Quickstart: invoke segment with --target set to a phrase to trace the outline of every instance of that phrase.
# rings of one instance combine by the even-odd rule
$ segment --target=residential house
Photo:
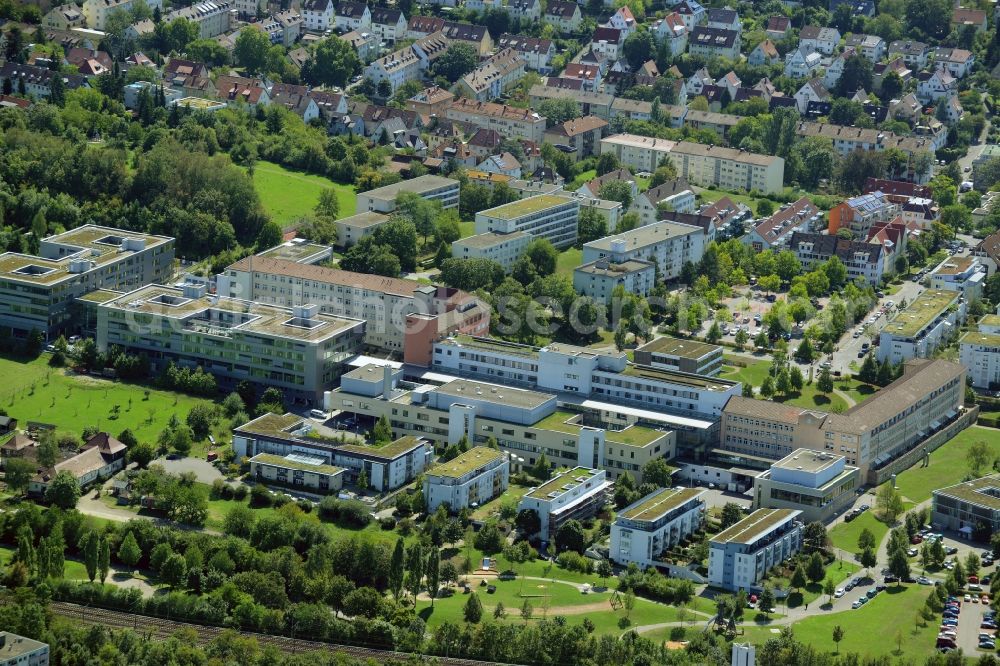
[[[501,144],[505,137],[493,129],[478,128],[475,132],[469,139],[466,144],[471,152],[479,158],[482,159],[498,153]]]
[[[580,63],[568,63],[564,70],[561,78],[581,81],[581,89],[590,92],[595,92],[600,88],[602,80],[600,67],[584,65]]]
[[[857,17],[875,17],[875,4],[874,0],[830,0],[829,9],[832,16],[840,6],[845,4],[850,7],[851,15]]]
[[[606,26],[622,31],[623,35],[622,41],[635,32],[637,28],[637,22],[632,12],[629,7],[626,5],[617,9],[608,20]]]
[[[888,56],[891,60],[897,57],[902,57],[905,63],[914,71],[922,69],[926,66],[930,50],[929,46],[925,43],[913,40],[897,40],[890,43],[888,51]]]
[[[335,27],[335,6],[333,0],[304,0],[301,7],[301,12],[306,30],[320,32],[325,32]]]
[[[465,42],[474,47],[480,58],[488,57],[493,50],[493,41],[488,30],[485,26],[466,23],[461,23],[446,21],[441,29],[445,38],[451,41]]]
[[[811,201],[808,197],[802,197],[796,202],[784,205],[776,212],[770,216],[759,221],[740,241],[749,246],[757,253],[767,250],[774,250],[786,248],[793,232],[803,232],[815,230],[822,222],[822,215],[820,211]]]
[[[636,85],[647,85],[652,86],[662,76],[654,60],[648,60],[636,70],[635,75]]]
[[[48,98],[53,78],[57,76],[61,76],[65,90],[71,90],[82,87],[89,87],[85,77],[78,74],[61,74],[50,69],[8,61],[0,69],[0,83],[7,89],[20,94],[31,95],[37,98]]]
[[[162,20],[167,23],[180,19],[188,20],[197,26],[199,39],[211,39],[229,31],[235,18],[236,10],[230,2],[211,0],[174,10],[164,15]]]
[[[219,76],[216,80],[216,98],[232,106],[244,105],[251,111],[255,111],[258,106],[267,106],[270,102],[270,96],[266,88],[265,81],[237,76]]]
[[[652,23],[650,29],[657,42],[667,42],[671,56],[676,57],[683,53],[687,47],[689,32],[681,15],[676,12],[672,12],[662,19],[658,19]]]
[[[836,56],[825,70],[823,78],[823,83],[826,88],[831,90],[835,88],[841,77],[846,66],[848,59],[855,55],[855,51],[851,48],[846,48],[842,53]]]
[[[752,50],[748,57],[748,63],[752,66],[768,66],[780,61],[781,57],[774,43],[769,39],[765,39]]]
[[[951,27],[960,29],[966,26],[971,26],[975,28],[975,32],[977,33],[986,31],[988,26],[988,15],[986,11],[978,9],[971,9],[958,7],[953,11],[951,19]]]
[[[830,27],[821,27],[813,25],[807,25],[800,30],[799,37],[799,42],[800,48],[803,46],[826,55],[832,55],[838,46],[841,38],[840,32],[836,28]]]
[[[371,28],[380,40],[390,44],[405,37],[407,33],[407,21],[401,10],[387,7],[375,7],[371,14]]]
[[[520,179],[522,174],[521,165],[515,157],[510,152],[505,152],[501,154],[489,156],[478,165],[479,170],[489,173],[505,175],[511,178]]]
[[[788,509],[759,509],[739,522],[711,538],[709,542],[709,582],[711,586],[733,591],[757,589],[769,571],[802,549],[803,539],[803,525],[799,519],[801,511]]]
[[[608,122],[595,116],[587,116],[566,121],[547,129],[543,137],[545,142],[553,144],[563,150],[563,146],[572,149],[570,154],[574,161],[588,157],[597,153],[602,136],[607,130]]]
[[[773,16],[768,19],[765,29],[768,39],[779,40],[784,39],[787,35],[791,27],[791,22],[790,18],[783,16]]]
[[[171,82],[178,77],[188,77],[192,76],[201,77],[208,77],[210,73],[206,64],[179,58],[171,57],[163,69],[162,77],[165,82]]]
[[[519,19],[523,22],[535,22],[541,19],[542,13],[540,0],[509,0],[506,7],[508,15],[511,19]]]
[[[134,0],[84,0],[82,8],[82,12],[86,20],[87,29],[93,30],[104,31],[106,21],[111,14],[118,10],[128,12],[132,11]],[[146,0],[145,4],[153,12],[157,9],[163,10],[163,0]]]
[[[520,53],[511,48],[507,48],[495,54],[481,64],[475,69],[461,78],[458,84],[459,92],[466,96],[479,101],[486,101],[497,98],[507,89],[518,81],[524,74],[526,61]]]
[[[619,97],[615,99],[611,109],[611,118],[621,116],[631,120],[650,120],[652,116],[652,102],[648,102],[641,100],[631,100]]]
[[[834,256],[838,257],[847,270],[848,279],[852,281],[860,277],[872,286],[878,286],[885,272],[886,267],[883,260],[883,244],[872,243],[842,238],[838,236],[815,233],[793,232],[788,242],[788,247],[805,267],[826,262]]]
[[[513,49],[522,55],[525,60],[525,67],[545,75],[551,71],[551,62],[556,53],[555,45],[552,40],[504,33],[497,42],[497,48],[502,50],[507,49]]]
[[[709,74],[707,68],[703,67],[690,76],[685,83],[686,92],[690,96],[696,96],[701,95],[705,86],[713,85],[713,80]]]
[[[962,49],[942,47],[938,47],[934,51],[932,55],[934,66],[939,69],[945,69],[952,76],[957,79],[961,79],[969,74],[975,62],[975,56],[969,51]]]
[[[339,39],[348,43],[357,53],[362,62],[367,62],[378,55],[381,52],[380,43],[376,35],[371,32],[366,32],[350,31],[339,36]]]
[[[713,28],[702,26],[696,26],[691,32],[688,47],[689,53],[706,57],[723,57],[733,60],[739,58],[741,46],[741,37],[739,32],[722,28]]]
[[[436,118],[443,118],[448,107],[455,98],[454,94],[447,90],[432,85],[418,93],[406,102],[407,109],[416,113],[425,119]]]
[[[65,471],[70,473],[78,483],[79,487],[84,488],[95,481],[109,478],[117,472],[123,469],[126,461],[126,446],[106,432],[100,432],[90,438],[77,454],[56,464],[51,468],[43,469],[29,481],[28,493],[35,496],[44,495],[52,479],[61,472]]]
[[[988,270],[986,264],[977,257],[972,255],[961,257],[953,256],[947,259],[930,274],[930,288],[961,292],[968,303],[972,303],[982,299]]]
[[[668,210],[680,213],[693,213],[695,209],[696,198],[694,193],[687,181],[682,178],[665,182],[633,198],[632,210],[640,214],[640,222],[642,226],[653,224],[659,220],[661,211]]]
[[[407,32],[406,37],[410,39],[418,39],[439,31],[443,30],[446,24],[445,20],[441,18],[433,16],[411,16],[407,24]]]
[[[635,178],[628,169],[620,168],[590,180],[580,187],[576,192],[584,196],[593,197],[600,197],[601,188],[607,183],[612,182],[624,182],[628,184],[633,201],[639,196],[638,187]]]
[[[835,235],[840,228],[849,229],[855,237],[865,237],[872,226],[877,222],[890,222],[899,214],[899,205],[894,203],[882,192],[877,191],[848,199],[833,207],[829,213],[829,221],[828,234]]]
[[[728,142],[728,136],[730,131],[739,121],[742,117],[729,114],[725,114],[708,111],[708,112],[691,109],[685,114],[684,125],[695,130],[709,130],[715,132],[722,142]]]
[[[820,66],[822,57],[820,53],[805,44],[801,44],[798,48],[786,54],[785,59],[784,72],[785,76],[792,78],[803,78],[811,76]]]
[[[706,18],[708,27],[722,29],[730,30],[738,32],[742,32],[742,24],[737,11],[731,8],[712,8],[708,9]]]
[[[805,83],[795,94],[796,106],[800,114],[805,114],[810,103],[817,102],[827,102],[831,100],[831,96],[829,92],[818,79],[814,78]]]
[[[628,293],[646,297],[655,286],[656,265],[651,262],[642,260],[630,260],[619,263],[610,262],[606,260],[600,260],[583,264],[573,270],[573,288],[578,293],[591,298],[600,303],[609,303],[616,288],[620,286]]]
[[[614,62],[619,59],[619,52],[625,40],[626,36],[625,31],[615,28],[598,26],[595,30],[591,40],[591,51],[609,61]]]
[[[303,121],[307,123],[320,116],[319,105],[309,96],[307,87],[293,84],[275,83],[269,94],[271,103],[278,104],[295,113],[301,117]]]
[[[958,84],[956,79],[944,69],[937,69],[931,72],[922,72],[918,74],[917,97],[923,102],[928,104],[936,102],[943,97],[951,97],[957,93]]]
[[[887,360],[894,364],[915,358],[931,359],[937,350],[948,344],[965,321],[968,303],[960,291],[928,289],[920,294],[892,317],[881,330],[875,358],[880,362]]]
[[[426,60],[419,55],[413,46],[409,46],[372,61],[364,70],[365,77],[377,84],[384,80],[388,81],[390,88],[393,93],[405,82],[413,80],[419,80],[421,73],[425,68]]]
[[[884,274],[891,274],[896,272],[896,263],[897,258],[906,256],[906,250],[909,236],[911,232],[910,227],[898,216],[893,222],[876,222],[870,229],[864,242],[882,245],[883,269]]]
[[[975,246],[972,253],[983,260],[984,265],[986,265],[990,274],[996,272],[1000,267],[1000,231],[986,237]]]
[[[296,11],[288,10],[289,11],[278,12],[274,14],[274,19],[280,24],[282,31],[282,45],[289,47],[296,43],[302,35],[304,20],[301,14]]]
[[[539,104],[548,99],[568,99],[574,101],[577,105],[577,112],[578,116],[595,115],[606,120],[610,118],[611,105],[616,101],[615,97],[609,94],[590,92],[578,90],[566,90],[540,85],[534,85],[529,92],[529,97],[532,107],[537,108]]]
[[[704,22],[706,15],[706,11],[702,5],[695,0],[683,0],[672,8],[682,17],[689,34],[693,31],[696,26],[700,25]]]
[[[358,2],[351,0],[342,0],[336,7],[334,14],[335,27],[338,32],[361,31],[369,31],[372,26],[372,14],[367,4],[363,2]]]
[[[881,91],[882,87],[882,83],[888,74],[893,73],[899,76],[904,85],[912,78],[912,71],[906,64],[903,56],[897,56],[889,61],[882,63],[876,63],[873,67],[873,87],[875,91]]]
[[[84,25],[86,19],[79,6],[74,3],[70,3],[53,7],[42,17],[42,26],[60,30],[70,30]]]

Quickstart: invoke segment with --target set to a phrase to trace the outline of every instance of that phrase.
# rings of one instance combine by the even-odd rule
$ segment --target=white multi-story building
[[[229,31],[236,13],[236,7],[229,2],[224,2],[217,0],[210,0],[172,11],[163,17],[163,21],[167,23],[182,18],[192,22],[198,27],[200,39],[210,39]]]
[[[951,256],[930,274],[930,288],[936,289],[961,292],[969,303],[982,299],[983,291],[987,275],[987,266],[977,257],[972,255],[963,257]]]
[[[588,263],[600,260],[608,260],[620,263],[631,260],[643,260],[653,262],[659,267],[661,279],[670,280],[679,278],[684,263],[697,263],[701,259],[704,252],[704,231],[701,227],[671,222],[656,222],[633,230],[585,243],[583,247],[583,262]]]
[[[406,82],[419,79],[420,74],[424,67],[424,62],[417,54],[412,47],[406,47],[397,51],[390,53],[371,62],[365,69],[365,77],[371,80],[377,84],[383,80],[388,81],[393,93]]]
[[[428,512],[433,512],[442,504],[447,504],[450,511],[457,512],[466,508],[474,508],[489,501],[503,493],[509,485],[509,469],[510,465],[507,454],[498,449],[476,446],[450,461],[438,464],[425,473],[423,489]]]
[[[116,10],[131,11],[135,0],[85,0],[83,4],[83,14],[86,19],[87,27],[94,30],[104,30],[108,16]],[[163,10],[163,0],[146,0],[145,4],[152,11],[158,8]]]
[[[632,259],[620,263],[603,259],[577,266],[573,274],[573,286],[576,292],[589,297],[600,303],[608,303],[617,287],[622,286],[626,293],[646,296],[651,292],[655,284],[656,268],[652,262]]]
[[[510,272],[516,262],[532,239],[531,235],[521,230],[508,233],[489,232],[482,234],[478,234],[452,242],[452,256],[456,258],[477,258],[488,259],[498,262],[506,272]]]
[[[324,32],[331,29],[334,25],[335,11],[335,5],[333,0],[305,0],[301,10],[306,30],[320,32]]]
[[[434,175],[424,175],[412,179],[374,189],[358,194],[356,207],[358,211],[373,211],[381,213],[390,213],[395,210],[397,197],[404,192],[414,193],[427,200],[441,202],[443,209],[457,208],[459,201],[460,181]]]
[[[878,361],[887,360],[893,364],[914,358],[930,358],[936,349],[949,341],[965,320],[967,303],[961,292],[930,289],[922,293],[889,321],[881,331],[877,354]]]
[[[701,488],[661,488],[630,505],[618,513],[610,531],[610,559],[623,566],[634,563],[643,568],[656,564],[661,553],[679,544],[702,526],[706,505],[702,497],[708,490]]]
[[[533,510],[538,514],[541,526],[538,535],[543,542],[553,539],[561,526],[571,519],[582,520],[596,515],[607,502],[608,493],[613,484],[606,479],[606,472],[581,466],[567,471],[554,477],[540,486],[531,490],[523,496],[518,506],[518,511]]]
[[[362,2],[356,2],[349,0],[342,0],[336,7],[334,15],[335,25],[336,29],[341,32],[360,31],[367,31],[371,28],[372,18],[372,14],[366,3]]]
[[[709,585],[733,591],[754,589],[770,569],[801,550],[803,526],[799,521],[800,511],[785,509],[760,509],[709,540]]]
[[[977,388],[993,390],[1000,387],[1000,315],[985,315],[978,323],[978,330],[964,333],[959,340],[960,350],[960,362],[966,366],[972,386]]]
[[[535,238],[543,238],[549,240],[555,248],[567,247],[575,243],[577,238],[580,205],[578,200],[572,197],[552,195],[540,195],[513,202],[476,213],[475,228],[477,235],[492,232],[500,233],[525,232]]]
[[[37,641],[8,632],[4,631],[0,633],[0,666],[48,666],[50,653],[48,644]]]
[[[342,488],[345,469],[327,464],[324,457],[294,453],[283,456],[267,453],[258,453],[249,459],[250,469],[250,478],[266,484],[273,483],[316,494],[325,495],[337,492]]]
[[[846,465],[846,458],[841,455],[802,448],[796,450],[783,459],[772,464],[769,470],[754,477],[753,508],[793,509],[802,511],[801,521],[807,524],[816,521],[828,523],[856,498],[855,492],[861,481],[856,467]]]

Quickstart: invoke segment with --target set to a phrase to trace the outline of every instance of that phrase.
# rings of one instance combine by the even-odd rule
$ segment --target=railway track
[[[198,645],[206,645],[228,629],[215,626],[176,621],[167,619],[58,601],[53,601],[48,605],[53,614],[87,625],[97,625],[120,629],[130,629],[154,639],[165,640],[180,630],[187,629],[196,632]],[[305,640],[283,636],[242,631],[237,631],[241,636],[254,638],[262,645],[270,645],[291,653],[318,651],[334,651],[360,658],[373,659],[382,662],[389,660],[405,661],[415,655],[395,651]],[[443,666],[512,666],[504,664],[439,656],[434,658]]]

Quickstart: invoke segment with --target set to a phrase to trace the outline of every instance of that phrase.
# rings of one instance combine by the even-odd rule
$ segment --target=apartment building
[[[170,364],[193,369],[199,367],[214,375],[223,387],[231,388],[244,379],[262,387],[274,386],[283,390],[288,397],[315,405],[340,374],[346,359],[360,351],[365,329],[365,321],[321,314],[318,305],[306,305],[287,308],[217,296],[206,296],[204,285],[187,285],[182,289],[151,284],[97,305],[97,347],[102,352],[113,346],[148,356],[152,372],[160,372]]]
[[[780,209],[769,217],[760,221],[745,235],[741,238],[741,242],[750,245],[755,252],[785,248],[794,232],[802,232],[811,231],[821,224],[822,216],[821,212],[811,201],[808,197],[803,197],[794,203],[782,205]]]
[[[379,447],[348,443],[329,430],[318,430],[313,422],[291,413],[282,415],[267,413],[233,429],[233,449],[237,460],[251,459],[262,453],[284,457],[303,456],[319,460],[321,464],[344,469],[343,474],[337,476],[347,483],[357,483],[363,470],[368,480],[368,487],[378,492],[388,492],[411,482],[419,476],[433,459],[433,449],[429,441],[413,437],[404,437]]]
[[[345,469],[326,464],[323,457],[294,453],[283,456],[266,453],[258,453],[249,459],[250,469],[250,477],[259,483],[280,485],[309,493],[324,495],[335,493],[343,487]]]
[[[50,95],[53,78],[61,75],[65,90],[72,90],[83,87],[89,87],[86,77],[79,74],[62,74],[46,68],[9,61],[0,66],[0,82],[4,88],[9,88],[13,92],[25,91],[23,94],[46,100]]]
[[[406,82],[418,80],[425,66],[425,61],[416,53],[412,47],[407,47],[373,60],[365,69],[365,77],[370,79],[377,84],[384,80],[388,81],[393,93]]]
[[[994,534],[1000,531],[1000,475],[992,474],[987,476],[938,489],[932,491],[932,505],[931,509],[932,523],[939,529],[957,530],[969,536],[982,530],[988,534]]]
[[[964,333],[959,339],[960,355],[960,362],[967,368],[972,387],[993,390],[1000,388],[1000,314],[985,315],[978,323],[977,330]]]
[[[415,193],[425,200],[440,201],[444,209],[457,208],[459,201],[460,184],[458,180],[432,175],[423,175],[418,177],[358,194],[356,207],[358,211],[372,211],[380,213],[390,213],[394,211],[396,206],[396,199],[401,192]]]
[[[717,376],[721,371],[723,363],[723,346],[667,336],[654,339],[635,349],[633,353],[634,362],[638,365],[644,365],[674,371],[707,376]]]
[[[947,343],[958,331],[966,317],[967,302],[961,292],[930,289],[921,294],[903,309],[897,312],[881,331],[876,359],[897,363],[914,358],[930,358],[937,348]]]
[[[551,63],[556,54],[555,46],[552,40],[548,39],[504,33],[498,40],[497,45],[500,49],[512,48],[518,52],[525,58],[526,68],[536,71],[544,76],[552,71]],[[540,14],[540,8],[535,0],[534,6]],[[513,2],[508,5],[508,13],[512,4],[517,4]],[[519,0],[524,3],[529,0]]]
[[[331,0],[304,0],[301,10],[306,30],[314,31],[321,33],[332,29],[335,24],[335,3]]]
[[[642,568],[656,565],[662,553],[674,547],[703,526],[706,504],[702,496],[708,491],[703,488],[680,488],[660,488],[629,505],[618,513],[610,531],[610,559],[623,567],[633,563]]]
[[[373,234],[377,228],[385,224],[390,220],[390,216],[379,212],[368,211],[336,220],[337,234],[337,245],[346,248],[356,244],[362,239]]]
[[[472,71],[461,78],[458,82],[460,93],[472,99],[483,102],[500,97],[503,92],[516,83],[524,74],[527,61],[520,53],[512,48],[506,48],[491,56]]]
[[[534,238],[543,238],[549,240],[555,248],[564,248],[573,245],[577,238],[580,203],[574,197],[551,195],[541,195],[526,198],[476,213],[475,230],[478,235],[492,232],[505,234],[519,231],[529,234]]]
[[[82,27],[85,21],[85,17],[79,6],[74,3],[70,3],[53,7],[42,17],[42,27],[53,29],[67,31],[77,27]]]
[[[830,210],[828,231],[829,235],[836,235],[837,231],[842,228],[850,230],[855,237],[865,237],[873,225],[879,222],[890,222],[900,214],[900,207],[882,192],[876,191],[848,199],[835,206]]]
[[[217,293],[221,296],[236,297],[282,307],[292,307],[299,303],[314,303],[327,315],[365,320],[364,345],[400,354],[429,354],[432,340],[451,331],[482,334],[489,330],[489,307],[462,291],[395,278],[356,273],[257,255],[241,260],[228,267],[217,279]]]
[[[702,56],[706,58],[718,57],[732,59],[739,59],[741,47],[741,35],[739,31],[729,29],[699,25],[694,27],[691,31],[687,46],[689,54]]]
[[[841,455],[801,448],[771,465],[770,469],[754,478],[753,505],[755,509],[790,509],[801,511],[801,521],[806,524],[816,522],[829,523],[847,507],[851,505],[856,497],[855,492],[861,481],[857,468],[846,464],[846,458]]]
[[[652,188],[641,194],[634,194],[631,211],[637,212],[640,216],[641,225],[651,225],[659,220],[662,210],[668,210],[679,213],[695,213],[696,197],[689,184],[683,179],[676,179]]]
[[[48,666],[50,662],[50,652],[48,644],[5,631],[1,631],[0,636],[0,666]]]
[[[838,257],[847,269],[848,277],[851,281],[859,278],[871,285],[878,287],[884,274],[892,272],[892,268],[886,269],[883,253],[883,245],[841,238],[839,236],[816,233],[793,232],[787,246],[805,267],[827,261],[834,256]]]
[[[94,30],[105,30],[105,24],[109,15],[117,10],[132,11],[133,3],[137,0],[85,0],[82,7],[82,12],[86,20],[87,28]],[[152,11],[164,9],[162,0],[146,0],[145,4]]]
[[[545,142],[560,146],[561,150],[571,149],[569,153],[574,161],[588,157],[596,153],[599,147],[599,142],[608,125],[607,121],[595,116],[586,116],[565,121],[546,130],[544,137]]]
[[[336,7],[334,13],[335,28],[340,32],[359,31],[366,31],[371,28],[372,20],[372,14],[367,4],[363,2],[355,2],[348,0],[342,0]]]
[[[635,417],[636,412],[589,400],[577,404],[569,397],[564,399],[554,394],[443,374],[437,368],[422,372],[369,363],[343,376],[340,390],[331,394],[330,407],[354,415],[365,423],[373,423],[384,414],[396,436],[409,435],[426,439],[440,446],[459,442],[464,436],[472,445],[485,445],[492,436],[501,449],[518,458],[518,465],[534,465],[543,453],[553,467],[585,465],[605,469],[613,477],[627,472],[640,482],[642,466],[656,458],[669,459],[675,455],[676,437],[665,417],[654,421],[658,415]],[[404,369],[409,375],[404,382]]]
[[[41,331],[48,339],[56,339],[60,334],[78,332],[74,301],[96,290],[128,291],[152,283],[166,281],[171,275],[174,256],[174,238],[145,234],[94,225],[85,225],[75,229],[42,239],[39,245],[39,256],[34,256],[7,252],[0,255],[0,327],[17,337],[25,336],[33,330]]]
[[[436,465],[425,473],[423,489],[428,513],[433,512],[442,504],[446,504],[451,512],[457,512],[463,509],[473,509],[499,496],[508,488],[510,463],[507,454],[499,450],[480,446],[475,446],[452,460]]]
[[[968,303],[981,300],[987,275],[987,265],[978,257],[970,255],[964,257],[952,256],[947,259],[930,274],[930,287],[934,289],[960,292]]]
[[[709,540],[709,585],[733,591],[755,589],[769,570],[801,550],[803,526],[799,519],[800,511],[785,509],[759,509]]]
[[[468,123],[477,127],[494,130],[505,137],[541,143],[546,127],[546,119],[530,109],[515,108],[502,104],[460,98],[455,100],[446,111],[446,119]]]
[[[532,235],[523,231],[514,231],[509,233],[489,232],[475,235],[454,241],[452,245],[452,257],[466,259],[475,258],[488,259],[498,262],[508,274],[512,269],[515,263],[532,239]]]
[[[540,486],[531,490],[523,496],[518,506],[518,511],[533,510],[539,515],[541,526],[537,536],[546,543],[555,538],[560,527],[570,520],[582,520],[595,516],[607,502],[609,492],[613,484],[607,480],[605,471],[579,466],[554,477]]]
[[[196,25],[199,32],[199,39],[210,39],[229,31],[236,17],[236,9],[234,3],[217,0],[210,0],[172,11],[163,16],[163,21],[168,23],[181,18],[190,21]]]
[[[665,140],[626,134],[618,134],[601,139],[601,154],[609,152],[615,155],[620,163],[638,171],[654,171],[664,159],[669,159],[677,169],[678,176],[693,184],[704,186],[714,185],[723,189],[770,192],[777,192],[783,188],[784,160],[778,157],[757,154],[731,148]]]
[[[797,134],[802,137],[814,137],[829,138],[833,143],[834,148],[842,155],[846,155],[855,150],[883,151],[890,148],[896,148],[903,152],[911,162],[905,177],[918,183],[922,183],[929,179],[930,172],[916,173],[913,169],[914,158],[923,153],[935,151],[947,145],[947,131],[942,127],[922,136],[902,136],[883,130],[844,126],[825,123],[802,121],[797,128]]]
[[[588,263],[603,259],[619,263],[630,260],[642,260],[654,262],[660,271],[661,279],[668,281],[679,278],[685,263],[697,263],[704,253],[705,233],[701,227],[671,222],[657,222],[632,230],[586,243],[583,247],[583,262]]]
[[[628,260],[618,263],[603,258],[592,262],[586,263],[574,269],[573,278],[573,286],[577,293],[590,297],[599,303],[610,303],[614,290],[621,285],[626,293],[647,296],[654,288],[656,276],[656,267],[652,262],[641,260]]]
[[[547,3],[542,18],[543,22],[551,24],[557,30],[561,33],[572,33],[578,30],[582,21],[582,14],[578,3],[561,0],[552,0]]]
[[[606,120],[611,120],[611,108],[616,99],[613,95],[606,93],[593,92],[580,89],[557,87],[549,85],[536,84],[529,90],[529,97],[532,108],[536,108],[543,102],[547,100],[570,100],[577,104],[577,116],[593,115]]]
[[[966,369],[961,364],[940,360],[913,359],[905,363],[903,376],[882,389],[865,401],[839,414],[738,396],[730,399],[722,413],[720,445],[722,451],[763,459],[780,460],[800,447],[844,456],[848,465],[857,467],[865,483],[879,483],[895,469],[894,463],[917,453],[927,438],[940,431],[958,416],[964,400]]]

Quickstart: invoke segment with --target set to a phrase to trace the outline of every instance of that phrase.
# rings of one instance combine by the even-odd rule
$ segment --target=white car
[[[835,598],[840,598],[844,596],[845,592],[846,591],[842,588],[837,588],[834,594]]]

